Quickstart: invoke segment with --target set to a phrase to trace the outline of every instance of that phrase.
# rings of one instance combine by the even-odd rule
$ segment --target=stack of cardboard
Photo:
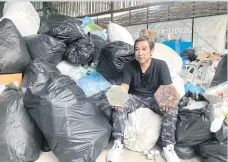
[[[141,29],[140,36],[140,37],[144,36],[148,37],[153,41],[155,41],[157,34],[157,33],[150,30],[143,29],[142,31]]]
[[[197,60],[202,61],[209,60],[214,61],[218,61],[223,57],[221,55],[214,53],[212,54],[207,52],[203,52],[203,53],[198,54]]]
[[[0,75],[0,94],[5,90],[6,86],[7,85],[11,83],[13,83],[19,88],[21,87],[22,77],[22,73],[17,73],[15,74],[4,74]]]

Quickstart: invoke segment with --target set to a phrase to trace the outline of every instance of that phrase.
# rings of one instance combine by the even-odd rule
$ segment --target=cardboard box
[[[204,61],[204,60],[208,60],[208,58],[211,54],[212,53],[204,52],[199,54],[198,55],[197,60]]]
[[[216,60],[214,61],[218,60],[217,61],[221,60],[222,56],[218,54],[213,53],[213,54],[207,52],[203,52],[203,53],[198,54],[197,60],[203,61],[206,60],[213,60],[211,61]]]
[[[22,79],[22,73],[17,73],[15,74],[4,74],[0,75],[0,85],[6,85],[11,83],[15,83],[18,87],[21,87]]]
[[[143,29],[140,33],[140,37],[143,36],[149,37],[152,41],[155,41],[156,39],[157,33],[150,30]]]

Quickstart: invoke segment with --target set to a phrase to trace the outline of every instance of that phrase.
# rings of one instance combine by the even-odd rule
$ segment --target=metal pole
[[[191,38],[192,44],[192,49],[193,47],[193,42],[194,38],[193,40],[194,36],[194,18],[192,18],[192,34]]]
[[[98,15],[97,18],[97,26],[99,24],[98,21]]]
[[[150,20],[148,20],[149,18],[149,7],[147,5],[147,31],[149,27],[148,21]]]
[[[113,16],[114,8],[114,4],[115,3],[111,2],[111,7],[110,5],[111,9],[110,7],[111,15],[111,22],[113,22]]]
[[[192,43],[192,48],[193,48],[194,34],[194,18],[195,20],[194,16],[192,19],[192,35],[191,39]],[[195,2],[193,2],[194,6],[193,4],[193,16],[194,14]]]
[[[3,11],[4,5],[5,2],[0,2],[0,19],[3,15]]]
[[[227,22],[226,31],[226,44],[225,48],[228,49],[228,24]],[[228,1],[227,3],[227,9],[228,9]],[[228,10],[227,10],[227,14],[228,14]],[[227,75],[227,77],[228,77],[228,76]]]
[[[131,9],[129,9],[129,27],[131,24]]]

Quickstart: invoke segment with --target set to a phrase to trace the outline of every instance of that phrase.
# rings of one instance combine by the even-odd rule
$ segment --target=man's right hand
[[[112,106],[113,109],[117,110],[121,108],[122,107],[116,106]]]
[[[129,89],[129,85],[125,84],[126,83],[121,83],[120,86],[122,86],[128,93]]]
[[[129,85],[122,83],[119,85],[122,86],[128,93],[129,89]],[[112,106],[113,109],[117,110],[122,108],[123,107],[117,106]]]

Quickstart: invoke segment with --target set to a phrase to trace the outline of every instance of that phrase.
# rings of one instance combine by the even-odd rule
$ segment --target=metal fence
[[[98,15],[98,19],[97,17],[98,22],[97,23],[104,26],[107,25],[107,22],[112,21],[123,26],[135,25],[151,23],[156,22],[168,21],[173,20],[178,20],[197,17],[211,16],[214,15],[227,14],[227,2],[171,2],[167,3],[163,2],[165,3],[149,4],[145,5],[147,6],[142,6],[139,8],[132,8],[128,10],[125,10],[120,12],[114,11],[113,18],[111,17],[111,13],[103,19],[102,15]]]
[[[38,3],[44,3],[40,5],[44,13],[51,12],[67,15],[75,17],[81,17],[88,16],[93,17],[98,25],[105,26],[111,21],[124,26],[135,25],[149,23],[165,21],[185,19],[189,18],[209,16],[214,15],[227,14],[227,2],[180,2],[167,2],[163,1],[159,2],[143,1],[129,2],[110,2],[112,1],[104,2],[96,2],[90,1],[86,2],[70,2],[34,2],[37,9]]]
[[[96,24],[104,28],[106,28],[109,22],[111,21],[123,26],[124,26],[129,30],[133,31],[137,33],[136,27],[140,29],[145,28],[155,30],[160,29],[164,29],[156,32],[160,33],[168,32],[165,30],[171,30],[167,26],[174,21],[176,21],[176,28],[169,32],[170,33],[180,34],[181,35],[194,42],[193,37],[205,37],[203,36],[197,35],[197,30],[194,26],[194,18],[211,16],[216,15],[222,15],[227,14],[227,9],[228,3],[226,2],[183,2],[167,2],[163,1],[159,2],[144,1],[128,2],[113,2],[109,1],[105,2],[92,2],[94,1],[86,2],[78,2],[71,1],[67,2],[32,2],[32,3],[40,16],[44,15],[50,12],[67,15],[75,17],[80,17],[89,16],[94,18]],[[4,4],[4,2],[0,2],[0,16],[2,16],[2,12]],[[228,37],[226,33],[226,45],[226,49],[228,46]],[[204,26],[205,30],[207,30],[207,26]],[[213,20],[216,25],[216,20]],[[227,34],[228,32],[228,26],[227,28]],[[210,38],[213,39],[213,36]]]
[[[44,12],[43,11],[44,6],[43,8],[43,2],[31,2],[36,10],[40,16],[43,16]]]
[[[87,2],[52,2],[52,5],[57,7],[58,13],[76,17],[80,16],[84,16],[88,15],[92,16],[97,15],[103,15],[109,13],[110,13],[113,11],[121,10],[126,10],[131,7],[134,7],[144,5],[151,3],[151,2],[144,1],[140,2],[141,1],[129,2],[110,2],[112,1],[104,2],[89,1]]]
[[[0,2],[0,19],[3,15],[4,2]]]
[[[218,15],[214,16],[202,17],[178,20],[159,22],[145,24],[126,26],[124,27],[130,32],[134,39],[138,39],[141,29],[149,29],[157,33],[157,42],[161,42],[169,40],[181,39],[188,42],[192,42],[193,46],[197,51],[200,50],[201,52],[208,51],[218,53],[223,53],[224,51],[226,42],[228,38],[226,34],[227,28],[227,23],[228,15]]]

